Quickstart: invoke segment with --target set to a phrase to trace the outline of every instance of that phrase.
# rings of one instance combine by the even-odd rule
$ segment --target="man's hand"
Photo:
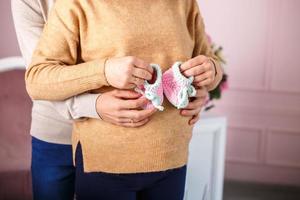
[[[215,79],[215,74],[216,72],[214,64],[209,58],[203,55],[199,55],[199,56],[193,58],[183,63],[180,68],[182,73],[187,77],[194,76],[193,86],[194,85],[200,87],[207,86],[211,84]]]
[[[131,56],[125,56],[127,57],[114,58],[108,59],[105,64],[105,72],[106,78],[109,84],[114,87],[120,89],[130,89],[143,84],[145,80],[151,80],[153,71],[152,67],[149,64],[142,60],[138,58]]]
[[[157,110],[156,108],[144,110],[140,108],[149,101],[145,98],[140,98],[142,95],[130,90],[116,90],[118,89],[112,91],[104,93],[99,96],[97,100],[96,108],[99,115],[104,121],[120,126],[129,127],[138,127],[146,124],[150,120],[150,116],[154,114]]]
[[[189,120],[189,125],[193,125],[194,124],[199,120],[200,116],[200,112],[202,108],[205,103],[205,100],[208,94],[207,89],[202,87],[202,88],[197,89],[196,97],[191,101],[189,102],[188,106],[180,111],[180,113],[183,117],[184,116],[192,118]]]

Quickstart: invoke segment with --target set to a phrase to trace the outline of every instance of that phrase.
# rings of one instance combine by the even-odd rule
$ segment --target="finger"
[[[136,123],[144,120],[147,118],[144,118],[140,120],[133,119],[126,117],[111,117],[112,120],[110,121],[114,121],[116,123]]]
[[[132,121],[132,119],[125,117],[113,117],[115,118],[111,118],[113,119],[115,123],[131,123]]]
[[[137,68],[140,68],[146,70],[151,74],[153,73],[153,68],[149,65],[151,64],[149,64],[143,60],[138,58],[134,58],[133,63]]]
[[[152,73],[151,73],[145,69],[141,68],[134,67],[132,74],[136,77],[137,77],[144,80],[151,80],[152,78]]]
[[[206,98],[208,94],[207,89],[205,87],[201,87],[201,88],[196,90],[196,96],[194,97],[201,98]]]
[[[205,80],[207,78],[211,78],[213,73],[212,71],[208,71],[206,72],[196,76],[195,77],[193,82],[195,83]]]
[[[201,108],[196,108],[198,109],[188,110],[182,110],[181,113],[182,116],[191,116],[196,115],[200,112]]]
[[[214,67],[213,66],[212,62],[208,59],[207,62],[206,62],[201,65],[205,67],[203,68],[207,71],[211,71],[210,70],[212,71]]]
[[[120,109],[124,110],[135,109],[140,108],[144,105],[150,101],[144,97],[143,97],[141,98],[140,98],[132,100],[131,99],[129,100],[123,100],[120,104]]]
[[[189,102],[189,104],[182,110],[189,110],[196,109],[203,106],[205,99],[203,98],[198,98],[194,100],[195,101]]]
[[[189,125],[194,125],[200,118],[200,114],[193,116],[192,119],[189,120]]]
[[[113,92],[115,96],[116,97],[126,99],[136,99],[142,96],[143,95],[132,90],[114,90]]]
[[[194,84],[198,86],[200,87],[210,85],[212,83],[212,79],[210,78],[206,78],[206,79],[197,83]]]
[[[117,116],[117,114],[114,115],[109,114],[105,115],[105,120],[104,118],[102,119],[113,124],[120,126],[124,126],[125,123],[126,125],[127,123],[127,127],[131,127],[133,123],[134,124],[139,125],[146,121],[147,123],[147,119],[148,119],[150,118],[146,118],[141,120],[136,120],[136,121],[127,117],[121,117]],[[130,123],[130,126],[128,126],[129,125]]]
[[[135,122],[141,121],[142,120],[146,118],[148,118],[152,115],[158,110],[154,108],[153,109],[137,110],[122,110],[119,114],[120,117],[126,117],[133,120]]]
[[[216,68],[214,60],[213,62],[212,59],[209,59],[209,62],[211,66],[211,69],[213,72],[214,75],[216,72]]]
[[[139,78],[134,76],[133,75],[130,82],[134,84],[135,86],[139,86],[144,84],[144,79]]]
[[[200,55],[195,57],[191,59],[190,59],[182,64],[180,67],[181,71],[183,72],[198,65],[201,65],[209,60],[208,59],[207,57],[203,55]]]
[[[133,121],[128,118],[126,118],[118,117],[116,113],[118,112],[113,112],[111,113],[106,113],[106,114],[102,116],[102,119],[107,122],[109,122],[113,124],[117,125],[121,123],[131,123],[129,122]]]
[[[119,123],[118,125],[120,126],[132,128],[138,127],[146,124],[146,123],[151,119],[147,118],[143,120],[135,123]]]
[[[203,63],[188,69],[183,72],[184,75],[187,76],[196,76],[208,71],[213,70],[212,67],[212,65],[209,59],[207,57],[207,60]]]
[[[205,72],[205,69],[203,65],[199,65],[195,66],[183,72],[182,71],[183,75],[185,75],[187,77],[200,75],[201,74]]]
[[[131,83],[127,85],[124,89],[129,89],[127,90],[132,89],[133,89],[138,85],[133,84],[135,83]]]

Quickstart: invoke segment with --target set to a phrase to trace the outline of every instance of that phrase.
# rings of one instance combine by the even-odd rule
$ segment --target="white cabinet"
[[[190,145],[189,154],[189,158],[187,170],[187,176],[185,194],[185,200],[221,200],[223,191],[224,168],[225,156],[225,148],[226,132],[227,122],[225,117],[213,116],[206,113],[202,113],[201,118],[195,126],[193,132],[193,136]]]

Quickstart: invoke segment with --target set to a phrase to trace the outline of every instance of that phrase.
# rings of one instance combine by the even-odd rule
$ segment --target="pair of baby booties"
[[[186,78],[180,71],[180,65],[183,63],[178,61],[173,64],[171,68],[166,71],[162,74],[162,70],[158,64],[149,64],[154,70],[156,77],[155,82],[151,83],[147,80],[145,80],[144,84],[135,88],[135,92],[136,91],[142,94],[146,98],[151,101],[143,107],[146,109],[150,109],[154,107],[163,112],[164,108],[162,105],[164,99],[164,95],[168,99],[170,103],[178,109],[184,108],[188,105],[189,101],[189,97],[193,97],[196,96],[196,90],[192,84],[194,78],[193,76]]]

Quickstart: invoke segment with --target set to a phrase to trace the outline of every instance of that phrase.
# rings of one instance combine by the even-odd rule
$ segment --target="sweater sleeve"
[[[45,21],[41,12],[41,8],[37,0],[12,0],[11,2],[13,19],[19,45],[20,50],[27,66],[29,64],[32,54],[44,27]],[[77,119],[84,117],[95,118],[100,119],[95,107],[97,98],[100,94],[95,94],[85,93],[70,98],[63,101],[53,101],[51,102],[54,107],[64,118],[72,120]]]
[[[104,72],[105,58],[94,60],[78,64],[79,34],[79,19],[83,14],[74,1],[76,0],[57,0],[50,13],[49,18],[45,26],[42,34],[32,57],[32,61],[25,74],[26,86],[28,93],[32,99],[43,100],[63,100],[90,90],[96,89],[106,85],[108,85]]]
[[[79,120],[86,117],[90,118],[101,119],[97,111],[96,107],[97,99],[101,94],[100,94],[83,93],[83,94],[72,97],[63,101],[52,101],[52,103],[58,112],[65,118],[71,120]]]
[[[198,4],[196,0],[194,0],[194,6],[193,10],[194,14],[194,29],[193,27],[194,33],[194,38],[195,44],[193,52],[193,57],[195,57],[199,55],[204,55],[210,58],[214,66],[216,71],[216,75],[214,81],[208,86],[206,86],[208,91],[210,91],[216,88],[222,79],[223,75],[223,72],[218,59],[213,53],[206,34],[205,30],[205,26],[203,18],[201,15],[200,10]]]

